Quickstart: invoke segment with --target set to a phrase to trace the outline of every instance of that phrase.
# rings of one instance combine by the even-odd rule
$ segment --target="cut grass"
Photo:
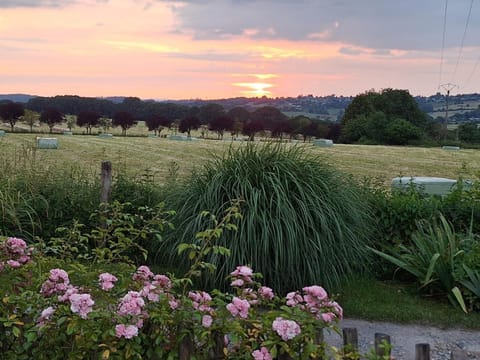
[[[455,308],[449,303],[436,298],[431,299],[417,295],[413,286],[391,281],[380,281],[362,277],[357,277],[344,284],[337,300],[344,309],[344,316],[348,318],[357,318],[366,320],[434,326],[442,328],[462,328],[480,330],[480,312],[464,314],[459,308]]]
[[[153,175],[156,182],[162,185],[166,180],[174,162],[178,166],[178,177],[185,177],[196,167],[212,157],[212,153],[220,154],[226,151],[232,142],[212,140],[184,141],[175,141],[162,138],[134,137],[115,136],[111,139],[103,139],[96,136],[70,136],[56,135],[59,140],[59,150],[35,150],[35,134],[8,134],[0,139],[0,149],[2,153],[2,161],[20,162],[24,159],[25,153],[29,153],[47,167],[54,164],[73,163],[90,171],[99,172],[101,160],[111,160],[114,172],[120,169],[133,176],[140,176],[146,173]],[[387,146],[349,145],[338,144],[330,148],[316,147],[310,144],[300,144],[316,155],[324,157],[339,170],[352,175],[357,179],[374,178],[388,186],[392,178],[398,176],[426,176],[443,177],[456,179],[460,176],[470,179],[478,179],[480,164],[480,150],[445,151],[440,148],[399,147]],[[243,146],[242,142],[233,142],[233,146]]]

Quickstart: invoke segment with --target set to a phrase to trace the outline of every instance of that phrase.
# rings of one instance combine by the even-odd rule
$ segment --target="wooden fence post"
[[[101,166],[101,196],[100,200],[104,203],[108,203],[111,190],[112,180],[112,166],[110,161],[102,161]]]
[[[358,349],[358,333],[356,328],[344,328],[342,329],[343,337],[343,343],[345,347],[350,347],[352,350],[357,351]]]
[[[391,352],[390,348],[386,349],[383,345],[385,341],[388,345],[391,344],[391,340],[389,335],[380,333],[375,333],[375,353],[380,356],[385,356],[385,355],[389,356]]]
[[[420,344],[416,344],[415,347],[415,360],[430,360],[430,345],[426,343],[422,343]]]
[[[213,360],[219,360],[224,359],[224,351],[223,353],[224,347],[224,337],[221,333],[215,332],[214,332],[213,336],[214,344],[214,348],[211,350],[210,355],[210,359]]]
[[[194,350],[194,346],[193,341],[190,334],[186,334],[182,340],[179,345],[179,360],[190,360],[193,355]]]

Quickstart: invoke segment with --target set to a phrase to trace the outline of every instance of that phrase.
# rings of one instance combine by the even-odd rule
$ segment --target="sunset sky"
[[[370,89],[396,88],[409,90],[412,95],[433,95],[442,84],[452,83],[459,86],[452,93],[480,92],[480,0],[458,0],[425,0],[199,0],[179,1],[157,0],[0,0],[0,94],[23,93],[45,96],[61,95],[100,96],[137,96],[143,99],[213,99],[240,96],[262,96],[277,97],[307,95],[355,95]]]

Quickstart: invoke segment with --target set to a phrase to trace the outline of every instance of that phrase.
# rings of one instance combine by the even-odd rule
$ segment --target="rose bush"
[[[271,359],[288,355],[296,359],[308,359],[321,356],[325,350],[324,344],[316,342],[316,335],[321,328],[334,328],[336,321],[342,317],[341,307],[329,298],[325,290],[319,286],[306,287],[281,299],[272,290],[258,282],[259,275],[246,266],[239,266],[231,274],[232,293],[185,289],[185,280],[153,272],[146,266],[140,266],[129,273],[115,274],[102,271],[95,277],[81,277],[76,264],[63,264],[65,268],[45,269],[46,259],[39,255],[32,261],[32,250],[17,239],[8,238],[1,247],[5,265],[10,260],[17,261],[23,252],[29,253],[29,261],[24,261],[21,267],[4,265],[0,277],[17,272],[1,300],[0,324],[3,328],[0,334],[0,350],[7,359],[178,359],[181,352],[190,351],[194,359],[210,359],[215,353],[229,359]]]

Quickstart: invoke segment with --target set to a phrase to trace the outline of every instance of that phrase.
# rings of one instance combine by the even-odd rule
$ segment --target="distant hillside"
[[[264,106],[270,106],[275,107],[289,116],[305,115],[313,119],[337,122],[341,119],[345,109],[354,98],[334,95],[324,96],[302,95],[296,97],[285,97],[269,98],[265,97],[249,98],[243,97],[209,100],[196,99],[184,100],[141,100],[145,102],[170,102],[190,106],[202,106],[209,103],[215,103],[221,105],[226,110],[239,106],[251,111]],[[449,96],[448,122],[454,124],[465,122],[480,122],[480,94],[461,94]],[[444,121],[446,114],[446,98],[444,94],[438,93],[431,96],[418,96],[414,97],[422,110],[438,121]],[[7,100],[24,103],[37,96],[25,94],[0,94],[0,101]],[[120,104],[126,99],[141,99],[121,96],[97,97],[115,104]]]
[[[6,94],[4,95],[0,95],[0,101],[5,100],[9,100],[15,102],[25,103],[34,96],[26,94]]]

